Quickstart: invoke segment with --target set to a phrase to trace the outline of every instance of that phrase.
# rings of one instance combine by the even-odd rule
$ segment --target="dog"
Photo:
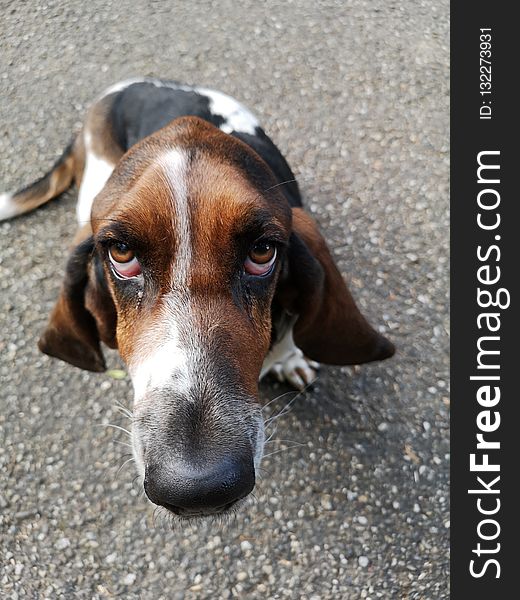
[[[42,352],[92,372],[106,370],[100,342],[118,350],[127,367],[135,392],[132,446],[148,499],[183,519],[226,513],[251,493],[263,452],[264,426],[258,399],[258,380],[270,371],[300,389],[313,382],[319,363],[349,365],[384,359],[394,355],[394,345],[370,326],[358,309],[314,221],[304,210],[298,184],[286,160],[249,110],[223,92],[152,78],[141,78],[121,82],[109,88],[90,106],[82,129],[47,175],[19,191],[0,195],[0,220],[21,215],[57,197],[75,182],[79,188],[77,208],[78,226],[58,299],[38,346]]]

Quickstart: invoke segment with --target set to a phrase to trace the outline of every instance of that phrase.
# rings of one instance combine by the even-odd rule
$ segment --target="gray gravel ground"
[[[72,598],[179,599],[183,598],[408,599],[436,600],[448,597],[449,496],[448,371],[448,4],[447,0],[253,2],[142,2],[98,0],[0,2],[0,188],[10,189],[37,177],[55,160],[77,126],[89,101],[108,84],[136,74],[154,74],[212,86],[236,96],[255,110],[296,171],[309,208],[319,222],[365,313],[395,340],[400,354],[386,363],[354,368],[324,368],[316,387],[294,401],[291,412],[279,419],[278,441],[269,445],[254,504],[231,522],[171,530],[154,515],[137,486],[131,462],[118,471],[126,459],[125,434],[106,425],[127,426],[115,403],[131,404],[130,382],[84,372],[39,354],[35,344],[57,294],[74,216],[75,192],[26,217],[0,225],[0,597],[5,598]],[[261,385],[265,402],[289,390],[271,381]],[[265,413],[276,415],[292,397],[291,393],[270,404]],[[120,367],[116,354],[111,354],[111,367]]]

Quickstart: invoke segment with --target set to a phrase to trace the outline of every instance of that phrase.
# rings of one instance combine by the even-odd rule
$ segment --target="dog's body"
[[[317,363],[354,364],[391,357],[394,347],[368,324],[357,308],[313,221],[304,213],[298,186],[286,160],[260,127],[255,116],[235,100],[219,92],[156,79],[126,81],[109,88],[89,110],[82,131],[47,175],[18,193],[0,195],[0,220],[24,213],[59,195],[75,180],[79,187],[77,214],[79,226],[59,300],[39,344],[42,351],[89,370],[105,370],[99,341],[118,349],[129,370],[135,390],[133,441],[136,460],[144,477],[145,491],[151,500],[184,517],[224,511],[252,490],[263,449],[263,424],[257,402],[257,379],[271,370],[300,388],[314,380]]]

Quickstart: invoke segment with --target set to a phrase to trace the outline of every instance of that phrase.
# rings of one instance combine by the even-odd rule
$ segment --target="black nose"
[[[253,461],[251,457],[243,458],[227,457],[218,461],[196,466],[189,464],[185,461],[172,460],[162,461],[158,464],[151,463],[146,467],[144,486],[147,496],[153,503],[163,506],[177,514],[182,515],[210,514],[224,511],[237,501],[248,495],[255,486],[255,474]]]

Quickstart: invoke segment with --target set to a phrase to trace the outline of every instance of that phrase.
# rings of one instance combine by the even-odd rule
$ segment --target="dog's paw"
[[[303,391],[309,385],[315,381],[317,377],[317,373],[320,366],[318,363],[309,359],[304,356],[300,349],[296,348],[294,352],[287,356],[283,360],[274,363],[269,372],[275,375],[280,382],[287,382],[297,389]]]

